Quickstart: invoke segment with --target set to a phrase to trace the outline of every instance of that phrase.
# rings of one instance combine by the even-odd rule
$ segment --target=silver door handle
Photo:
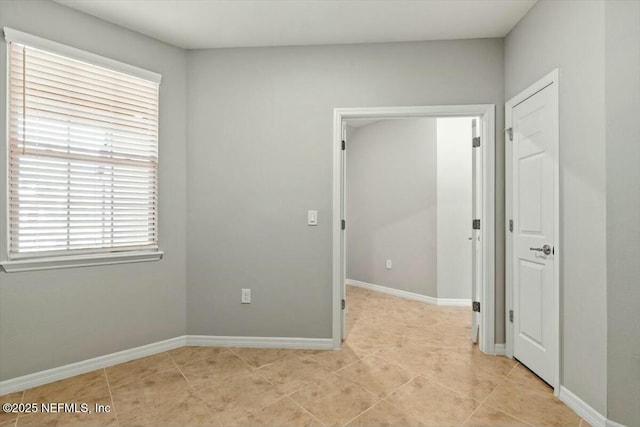
[[[535,251],[542,252],[546,255],[550,255],[552,251],[552,248],[548,245],[545,244],[543,247],[539,248],[530,248],[531,251]]]

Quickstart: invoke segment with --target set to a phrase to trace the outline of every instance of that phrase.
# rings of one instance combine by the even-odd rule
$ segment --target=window
[[[69,265],[77,265],[78,260],[104,258],[100,263],[111,263],[119,257],[123,260],[147,260],[139,253],[151,253],[153,258],[158,259],[158,116],[159,78],[150,79],[121,70],[117,62],[98,57],[12,30],[4,29],[8,42],[8,144],[7,215],[8,223],[7,262],[2,265],[8,272],[13,267],[34,264],[35,269],[61,266],[54,261],[59,256],[71,261]],[[32,261],[48,258],[45,264]],[[46,49],[49,43],[54,49]]]

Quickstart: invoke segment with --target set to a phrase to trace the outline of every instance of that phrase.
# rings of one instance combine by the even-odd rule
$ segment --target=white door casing
[[[342,332],[341,339],[343,341],[345,340],[347,331],[346,326],[347,316],[346,297],[346,265],[347,267],[346,258],[347,251],[346,248],[346,230],[341,225],[342,247],[345,249],[342,254],[341,272],[342,276],[345,280],[341,280],[342,290],[342,324],[341,328]],[[341,177],[342,186],[341,217],[346,224],[347,213],[346,212],[346,193],[347,189],[346,182],[346,163],[347,159],[346,154],[346,150],[342,148],[341,155],[342,160]],[[342,133],[342,147],[346,147],[347,137],[347,123],[344,119],[341,123]]]
[[[482,275],[482,254],[480,241],[481,237],[480,230],[472,228],[471,232],[472,238],[471,253],[472,267],[471,282],[472,290],[471,295],[472,301],[477,302],[481,301],[478,282]],[[472,177],[476,177],[472,182],[472,218],[469,220],[479,219],[483,216],[481,210],[482,204],[482,180],[477,178],[481,172],[481,158],[478,147],[472,147]],[[471,340],[474,344],[478,342],[481,322],[480,312],[472,311],[472,319]],[[479,137],[477,119],[472,119],[472,138]]]
[[[507,233],[510,240],[507,249],[508,283],[513,319],[511,334],[512,344],[507,351],[557,390],[559,383],[559,301],[558,262],[559,258],[558,237],[559,233],[558,196],[558,134],[557,71],[531,87],[507,103],[507,126],[511,129],[507,138],[508,183],[507,188],[508,209],[507,218],[513,221]]]

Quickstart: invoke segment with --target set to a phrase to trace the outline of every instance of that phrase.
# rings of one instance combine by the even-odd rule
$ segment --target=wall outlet
[[[250,304],[251,302],[251,289],[242,289],[241,294],[241,303],[244,304]]]
[[[392,269],[392,260],[386,260],[386,269]]]

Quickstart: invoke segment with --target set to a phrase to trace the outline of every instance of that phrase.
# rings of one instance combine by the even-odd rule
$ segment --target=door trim
[[[408,107],[339,108],[334,109],[333,138],[333,177],[332,240],[333,244],[332,261],[332,330],[333,348],[340,348],[342,341],[342,311],[341,307],[342,289],[346,280],[343,276],[344,248],[342,242],[341,217],[342,207],[342,152],[341,148],[342,134],[342,123],[343,119],[366,118],[394,118],[479,116],[482,123],[481,145],[483,202],[481,224],[481,236],[483,260],[483,274],[480,282],[481,324],[480,350],[489,354],[495,354],[495,173],[495,104],[478,104],[471,105],[420,106]]]
[[[560,201],[559,192],[560,182],[559,163],[559,70],[555,69],[548,74],[506,102],[505,107],[505,228],[506,243],[505,252],[505,323],[506,355],[513,359],[514,335],[513,324],[509,319],[509,313],[513,308],[513,247],[512,234],[509,229],[509,221],[512,217],[512,146],[508,136],[507,129],[512,128],[512,109],[519,104],[545,88],[550,87],[552,94],[555,122],[553,126],[554,142],[553,146],[554,166],[554,199],[555,209],[553,214],[554,220],[554,299],[555,303],[552,311],[557,353],[554,358],[553,386],[555,396],[559,395],[561,382],[561,365],[562,341],[560,325],[560,274],[562,263],[562,248],[560,238]]]

